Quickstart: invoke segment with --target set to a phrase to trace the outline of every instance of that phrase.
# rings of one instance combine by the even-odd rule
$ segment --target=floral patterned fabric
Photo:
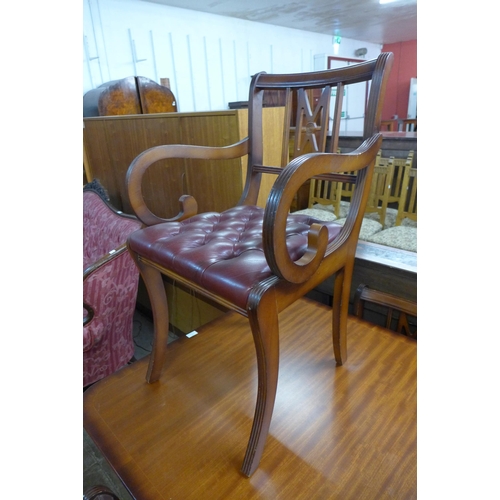
[[[83,302],[93,309],[94,315],[90,322],[83,327],[83,383],[84,387],[112,373],[126,364],[133,357],[134,349],[132,335],[133,321],[139,277],[139,272],[127,249],[122,249],[114,253],[106,263],[92,271],[83,282]],[[84,270],[125,243],[129,234],[142,227],[139,221],[120,216],[101,199],[98,194],[88,191],[83,193],[84,199],[83,236],[83,260]]]
[[[401,225],[386,229],[367,238],[366,239],[367,241],[397,248],[413,252],[417,252],[417,228],[413,227],[403,226]]]
[[[397,216],[397,210],[393,208],[387,208],[385,218],[383,230],[394,226]],[[376,211],[371,213],[367,213],[363,216],[367,219],[374,220],[380,223],[380,216]]]
[[[110,251],[117,248],[126,242],[128,235],[132,232],[140,228],[141,224],[138,220],[126,218],[117,214],[110,206],[106,204],[98,194],[92,191],[86,191],[83,195],[83,258],[84,270],[90,265],[96,262]]]
[[[314,208],[308,208],[292,212],[295,214],[305,214],[323,221],[335,221],[337,218],[334,213],[324,209]]]
[[[381,231],[383,226],[377,221],[364,218],[360,229],[359,240],[365,240],[369,237]],[[336,219],[335,223],[342,225],[344,225],[347,219],[346,218]]]
[[[397,217],[397,210],[393,208],[387,208],[384,227],[379,223],[379,213],[370,213],[364,214],[363,222],[360,232],[359,239],[370,242],[414,252],[417,252],[417,222],[408,218],[403,219],[400,226],[395,226],[395,222]],[[312,209],[299,210],[299,212],[308,213],[313,209],[315,217],[321,220],[332,220],[341,225],[345,223],[345,219],[349,206],[349,202],[341,201],[340,208],[340,217],[337,219],[333,213],[333,205],[322,205],[318,203],[314,204]],[[321,211],[328,211],[329,217],[321,216]]]

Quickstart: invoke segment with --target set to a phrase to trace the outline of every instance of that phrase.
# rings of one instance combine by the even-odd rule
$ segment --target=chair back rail
[[[284,118],[282,152],[282,166],[294,158],[306,153],[319,152],[326,152],[326,134],[331,133],[330,151],[337,151],[344,94],[343,89],[349,85],[371,80],[370,92],[365,107],[363,138],[367,138],[380,130],[381,116],[380,99],[385,91],[386,83],[383,77],[385,67],[387,63],[388,54],[381,54],[378,59],[345,68],[321,71],[312,73],[284,74],[279,75],[263,73],[256,74],[252,79],[249,96],[249,136],[253,138],[250,146],[246,181],[240,204],[255,205],[258,195],[262,173],[272,173],[279,175],[282,169],[278,166],[263,168],[263,139],[262,112],[265,92],[285,91],[287,105]],[[309,101],[314,92],[320,93],[313,109]],[[337,89],[333,105],[330,101],[333,87]],[[352,195],[352,190],[343,185],[344,195]],[[333,121],[330,128],[330,109],[333,109]],[[347,178],[343,182],[348,183],[353,181]]]

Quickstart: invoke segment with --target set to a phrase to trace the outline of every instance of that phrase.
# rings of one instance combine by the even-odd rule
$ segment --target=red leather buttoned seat
[[[244,309],[252,286],[272,274],[265,257],[262,244],[262,232],[264,209],[254,206],[237,206],[221,213],[211,212],[194,216],[181,222],[162,223],[134,232],[129,238],[128,242],[131,250],[148,259],[171,270]],[[343,227],[333,222],[324,222],[303,214],[291,214],[288,218],[286,242],[291,259],[297,261],[304,253],[307,246],[307,236],[312,222],[321,223],[327,227],[330,243],[340,232]]]

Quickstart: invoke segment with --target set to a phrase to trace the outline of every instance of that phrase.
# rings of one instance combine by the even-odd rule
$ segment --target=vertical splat
[[[325,151],[329,120],[329,107],[331,90],[331,86],[325,86],[317,103],[312,113],[308,94],[303,88],[297,89],[297,111],[295,125],[295,136],[293,154],[293,158],[309,152],[321,152]]]

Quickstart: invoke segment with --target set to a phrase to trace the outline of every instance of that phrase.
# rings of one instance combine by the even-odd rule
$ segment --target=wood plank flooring
[[[281,341],[280,377],[273,420],[260,467],[250,479],[239,473],[252,423],[256,392],[255,352],[247,319],[231,312],[200,329],[198,335],[172,342],[161,380],[149,386],[145,381],[147,358],[128,366],[90,388],[84,395],[84,427],[135,498],[141,500],[190,499],[342,499],[342,500],[416,499],[416,342],[353,317],[349,318],[348,341],[349,358],[343,366],[337,368],[332,353],[330,308],[304,298],[280,315]]]

